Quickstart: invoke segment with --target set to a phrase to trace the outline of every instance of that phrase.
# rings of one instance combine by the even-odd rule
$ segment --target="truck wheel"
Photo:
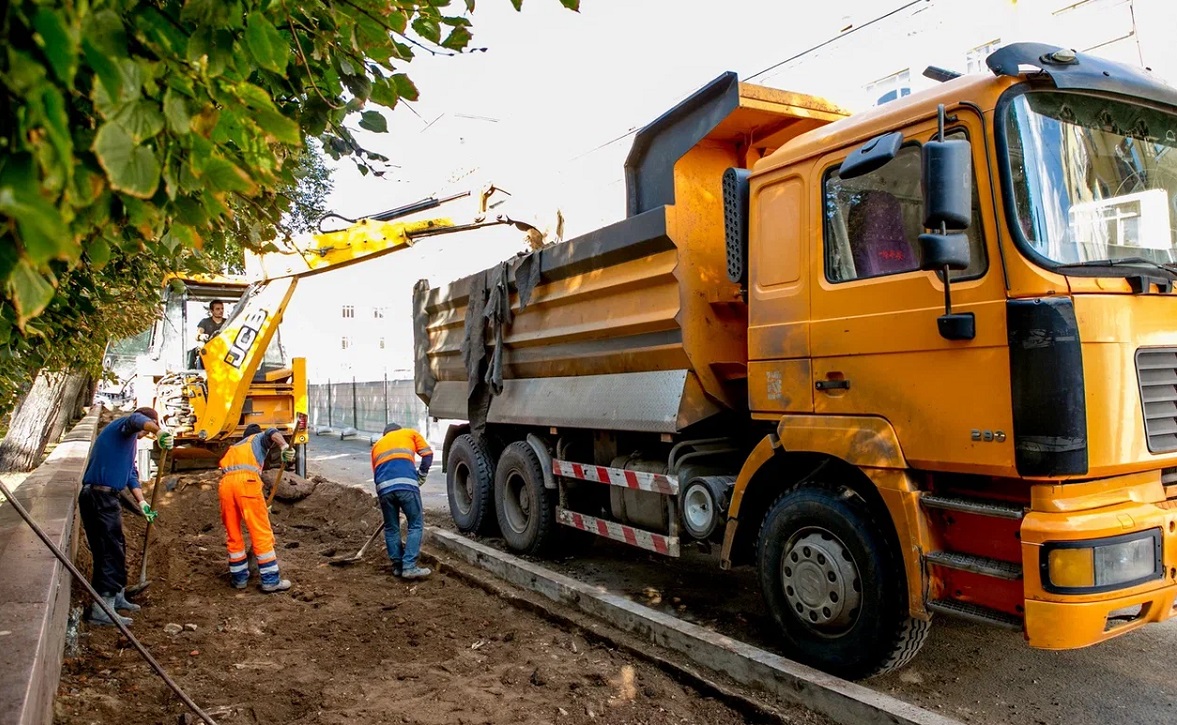
[[[544,487],[542,466],[534,451],[526,441],[518,441],[507,446],[500,458],[495,475],[495,503],[499,527],[509,547],[516,552],[531,554],[543,553],[554,538],[556,495]]]
[[[460,532],[487,535],[494,534],[495,519],[491,497],[493,493],[493,468],[490,457],[472,435],[464,434],[455,439],[451,445],[447,468],[447,494],[451,516]]]
[[[845,487],[815,485],[796,488],[777,499],[764,520],[758,543],[758,570],[763,595],[786,642],[789,655],[807,664],[848,679],[861,679],[904,666],[917,653],[928,632],[929,624],[909,616],[904,572],[899,555],[888,542],[885,530],[865,502]]]

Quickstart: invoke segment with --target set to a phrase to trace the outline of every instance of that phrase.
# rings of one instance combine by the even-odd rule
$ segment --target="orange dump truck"
[[[812,97],[741,84],[732,73],[721,77],[639,132],[626,165],[627,219],[435,289],[423,281],[415,292],[418,393],[435,417],[470,421],[449,431],[444,452],[452,517],[464,532],[500,531],[512,550],[536,554],[602,536],[670,556],[693,542],[717,542],[719,567],[756,566],[763,594],[791,657],[854,679],[901,666],[917,652],[936,613],[1021,629],[1031,647],[1061,649],[1088,646],[1173,615],[1177,589],[1177,245],[1177,91],[1140,70],[1041,44],[1014,44],[987,59],[993,74],[951,78],[934,88],[853,116]]]

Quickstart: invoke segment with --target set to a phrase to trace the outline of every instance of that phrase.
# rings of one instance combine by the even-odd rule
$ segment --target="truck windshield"
[[[1004,120],[1015,213],[1023,238],[1033,251],[1055,265],[1103,266],[1113,274],[1125,263],[1168,265],[1177,260],[1177,230],[1174,225],[1177,190],[1177,116],[1151,108],[1092,96],[1052,92],[1028,92],[1014,98],[1008,106]]]

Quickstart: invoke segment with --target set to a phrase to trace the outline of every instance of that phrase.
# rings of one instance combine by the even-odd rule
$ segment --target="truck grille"
[[[1144,424],[1149,450],[1154,453],[1169,452],[1177,449],[1177,348],[1138,349],[1136,356],[1136,363],[1144,417]]]

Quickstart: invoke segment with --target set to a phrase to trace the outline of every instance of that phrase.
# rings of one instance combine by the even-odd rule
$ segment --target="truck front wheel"
[[[526,441],[518,441],[507,446],[499,460],[495,477],[495,502],[498,521],[503,537],[510,548],[516,552],[535,554],[543,553],[554,538],[556,495],[544,487],[542,466],[536,453]]]
[[[495,518],[492,501],[494,469],[490,457],[472,435],[465,434],[456,438],[451,445],[447,466],[447,494],[451,517],[460,532],[490,535],[494,534]]]
[[[765,518],[758,544],[758,563],[761,591],[786,642],[788,654],[809,665],[848,679],[861,679],[902,667],[917,653],[929,630],[929,623],[909,617],[905,578],[900,558],[888,541],[887,533],[865,501],[846,487],[808,484],[778,497]]]

